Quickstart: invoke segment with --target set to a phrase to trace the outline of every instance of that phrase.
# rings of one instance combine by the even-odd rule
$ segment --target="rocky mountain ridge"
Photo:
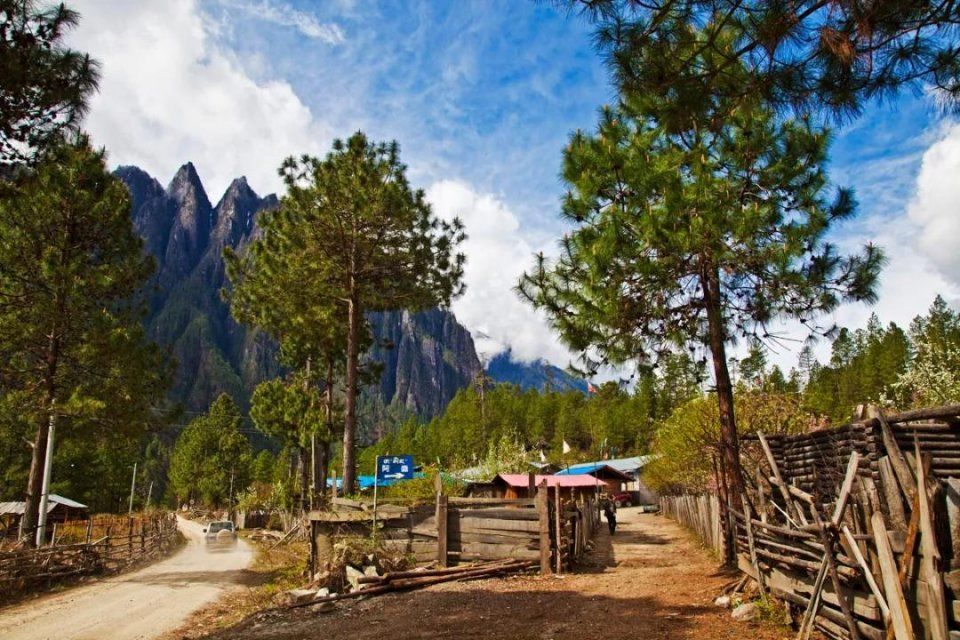
[[[276,196],[259,197],[242,176],[231,183],[216,205],[212,205],[193,164],[182,165],[166,188],[146,172],[134,166],[119,167],[115,173],[127,186],[131,195],[133,224],[144,240],[146,250],[157,260],[157,270],[151,283],[150,312],[146,320],[149,336],[169,349],[178,364],[171,396],[191,411],[203,411],[218,394],[228,392],[245,408],[256,384],[280,373],[275,357],[275,347],[267,337],[234,321],[219,291],[227,284],[222,253],[228,245],[241,250],[257,232],[256,218],[260,212],[278,205]],[[456,392],[475,378],[481,367],[469,332],[449,311],[434,309],[416,313],[401,310],[370,315],[369,319],[377,344],[390,344],[393,348],[375,347],[369,356],[384,363],[382,380],[375,392],[383,406],[398,403],[424,418],[440,413]]]

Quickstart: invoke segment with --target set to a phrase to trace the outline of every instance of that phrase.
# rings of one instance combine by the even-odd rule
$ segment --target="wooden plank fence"
[[[716,496],[711,494],[701,495],[661,496],[660,501],[661,514],[674,520],[693,532],[704,545],[717,552],[723,552],[723,533],[721,523],[720,503]]]
[[[386,551],[409,556],[418,564],[436,563],[441,566],[459,563],[505,559],[540,560],[542,569],[558,572],[573,565],[587,549],[587,543],[600,523],[593,498],[558,502],[543,485],[536,499],[460,498],[438,494],[434,503],[405,506],[387,504],[378,506],[376,537],[378,544]],[[314,572],[327,561],[336,538],[346,536],[370,536],[373,525],[372,505],[335,497],[331,511],[311,511],[311,567]]]

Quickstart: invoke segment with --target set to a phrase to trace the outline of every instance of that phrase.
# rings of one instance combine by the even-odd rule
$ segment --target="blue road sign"
[[[401,480],[412,479],[414,475],[413,457],[409,455],[403,455],[399,456],[377,456],[377,480]]]

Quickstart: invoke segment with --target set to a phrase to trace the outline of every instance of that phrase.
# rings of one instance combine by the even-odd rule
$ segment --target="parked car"
[[[612,495],[611,498],[616,506],[617,508],[624,507],[629,507],[633,505],[632,497],[629,492],[619,492]]]
[[[229,521],[216,521],[210,523],[203,531],[206,544],[235,544],[237,541],[237,534],[233,522]]]

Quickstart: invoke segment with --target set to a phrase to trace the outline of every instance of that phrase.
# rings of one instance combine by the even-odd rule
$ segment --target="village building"
[[[76,520],[85,520],[89,518],[88,507],[78,502],[55,494],[49,494],[47,506],[47,521],[48,525]],[[19,535],[19,526],[25,510],[26,503],[22,501],[11,501],[7,502],[0,502],[0,537]]]
[[[660,497],[644,483],[641,476],[644,467],[655,458],[651,455],[645,455],[583,463],[570,466],[558,471],[556,475],[584,475],[597,476],[611,487],[609,491],[613,493],[623,491],[631,493],[631,503],[639,505],[657,505]],[[613,472],[618,472],[624,479],[619,487],[614,488],[617,476]]]
[[[549,490],[560,486],[561,498],[565,500],[571,500],[588,499],[606,491],[606,485],[594,477],[585,475],[543,475],[521,474],[498,474],[491,483],[493,497],[508,499],[533,499],[536,494],[536,487],[545,481]],[[534,489],[530,490],[532,477]]]

